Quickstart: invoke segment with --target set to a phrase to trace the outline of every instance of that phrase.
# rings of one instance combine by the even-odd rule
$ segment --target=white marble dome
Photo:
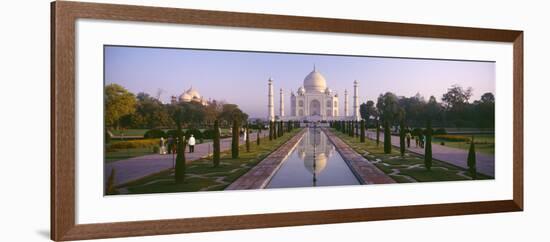
[[[201,97],[198,91],[192,87],[178,97],[181,102],[199,101],[201,98]]]
[[[324,77],[321,75],[322,74],[315,69],[313,71],[306,76],[304,80],[303,85],[307,93],[308,92],[324,92],[327,87],[326,81]]]

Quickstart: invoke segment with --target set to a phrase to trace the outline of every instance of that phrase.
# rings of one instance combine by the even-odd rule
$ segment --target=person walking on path
[[[163,137],[160,138],[159,147],[159,154],[163,155],[167,153],[165,143],[165,141]]]
[[[167,150],[168,154],[172,154],[172,147],[174,139],[170,136],[167,138],[166,147],[167,145]]]
[[[407,132],[406,137],[407,148],[410,148],[411,137],[411,133],[409,132]]]
[[[196,143],[196,141],[193,135],[191,133],[191,135],[188,141],[189,147],[189,153],[193,153],[194,152],[194,148]]]

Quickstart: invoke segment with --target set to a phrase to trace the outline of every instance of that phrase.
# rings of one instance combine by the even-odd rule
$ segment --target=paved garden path
[[[446,162],[463,168],[468,169],[467,162],[468,151],[466,150],[440,145],[432,142],[432,157],[438,160]],[[477,172],[490,176],[494,177],[495,171],[495,160],[494,155],[476,152],[477,164]],[[424,156],[424,149],[416,146],[414,140],[411,140],[411,146],[407,149],[410,151]],[[399,136],[392,135],[391,140],[392,145],[398,147],[400,146]],[[376,140],[376,131],[368,131],[367,136],[371,139]],[[382,131],[380,134],[380,138],[381,146],[384,139]]]
[[[171,154],[162,155],[158,154],[152,154],[106,163],[104,166],[104,180],[106,182],[113,168],[116,170],[115,181],[115,185],[119,185],[147,176],[164,171],[173,167],[174,166],[175,156]],[[207,156],[212,153],[212,142],[207,142],[205,143],[195,145],[195,153],[188,153],[188,147],[187,145],[185,155],[187,164],[193,161]],[[230,149],[231,145],[231,138],[224,138],[220,140],[220,147],[222,151]],[[255,142],[256,138],[256,133],[251,133],[251,143]],[[261,135],[262,138],[268,136],[268,131],[263,131]],[[241,136],[240,143],[242,144],[245,142]]]

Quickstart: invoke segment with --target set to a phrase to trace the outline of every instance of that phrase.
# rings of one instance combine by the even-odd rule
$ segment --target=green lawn
[[[432,170],[428,172],[424,166],[424,160],[423,156],[408,152],[406,152],[404,157],[401,157],[398,148],[392,146],[392,152],[388,154],[383,153],[383,142],[380,142],[379,146],[376,145],[376,141],[366,139],[365,143],[360,143],[360,139],[350,137],[333,129],[332,131],[349,145],[357,152],[375,164],[380,170],[389,175],[398,183],[419,182],[452,181],[467,180],[472,180],[467,170],[447,163],[436,160],[432,161]],[[478,179],[491,179],[493,178],[477,173]]]
[[[126,129],[124,130],[110,130],[112,134],[116,136],[121,136],[119,135],[124,134],[124,136],[144,136],[147,131],[151,129]],[[225,135],[230,135],[231,131],[229,128],[222,128],[221,130],[222,136]],[[165,132],[166,132],[172,129],[161,129]],[[204,132],[205,129],[198,129],[202,132]],[[185,132],[188,130],[186,129],[182,129],[183,132]]]
[[[107,163],[130,158],[146,155],[153,154],[153,147],[149,147],[145,148],[138,148],[122,149],[110,151],[106,151],[105,154],[105,162]]]
[[[126,193],[124,190],[131,194],[158,193],[204,191],[222,190],[261,161],[272,152],[298,133],[301,129],[296,129],[289,133],[286,133],[283,137],[270,141],[266,138],[261,138],[261,145],[257,146],[255,141],[250,144],[251,152],[246,152],[244,144],[240,146],[240,157],[236,159],[231,159],[231,153],[229,150],[221,153],[220,167],[214,168],[210,157],[195,161],[187,165],[185,180],[184,184],[176,184],[174,181],[173,170],[168,170],[146,178],[135,181],[117,189],[122,193]]]
[[[473,136],[474,136],[475,148],[477,152],[485,153],[494,155],[495,149],[495,145],[494,134],[477,134]],[[434,138],[432,143],[437,144],[441,144],[443,141],[445,146],[467,150],[468,150],[470,146],[469,142],[459,141],[452,141],[435,137]],[[472,137],[471,135],[459,135],[457,136]]]

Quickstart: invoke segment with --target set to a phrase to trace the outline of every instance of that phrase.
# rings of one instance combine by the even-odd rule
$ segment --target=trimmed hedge
[[[138,148],[142,148],[151,147],[159,144],[159,140],[157,139],[144,139],[140,140],[130,140],[113,143],[108,147],[111,149],[123,149]]]
[[[144,138],[148,139],[155,138],[162,138],[160,137],[166,138],[167,136],[167,134],[163,131],[159,129],[152,129],[150,130],[149,130],[144,134]]]
[[[448,141],[455,142],[470,142],[470,137],[459,135],[434,135],[434,138],[436,138]]]
[[[424,131],[420,128],[414,128],[411,133],[412,136],[419,136],[419,135],[424,133]]]
[[[443,128],[439,128],[435,130],[434,131],[434,135],[446,135],[447,133],[447,131]]]
[[[202,140],[203,138],[203,134],[200,130],[195,128],[190,128],[192,129],[188,129],[185,133],[185,138],[188,139],[193,135],[196,140]]]
[[[214,139],[215,133],[214,129],[207,129],[202,132],[202,135],[205,140],[206,139]]]

